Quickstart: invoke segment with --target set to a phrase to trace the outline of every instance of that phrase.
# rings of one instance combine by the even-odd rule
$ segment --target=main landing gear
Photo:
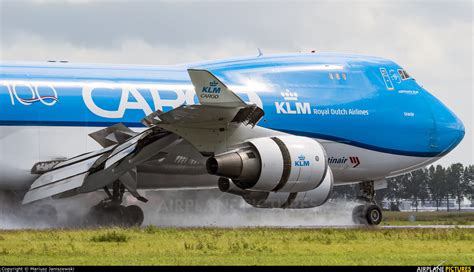
[[[89,224],[101,226],[122,226],[126,227],[133,226],[140,226],[144,220],[144,214],[142,209],[136,205],[125,206],[121,205],[125,191],[125,186],[118,181],[115,181],[112,185],[112,193],[107,186],[103,188],[107,195],[109,197],[91,208],[87,217],[87,223]]]
[[[379,206],[375,202],[375,196],[374,181],[367,181],[359,183],[359,190],[358,194],[357,199],[361,204],[356,206],[353,210],[352,215],[353,220],[355,224],[370,225],[378,225],[382,220],[382,211]]]

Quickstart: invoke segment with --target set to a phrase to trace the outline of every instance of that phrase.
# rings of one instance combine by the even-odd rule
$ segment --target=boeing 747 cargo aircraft
[[[360,224],[380,224],[383,212],[374,202],[375,189],[384,187],[385,179],[431,164],[455,148],[464,137],[464,126],[455,114],[415,81],[404,68],[387,59],[357,55],[316,53],[260,56],[168,66],[74,64],[60,61],[40,63],[0,62],[0,190],[16,192],[26,210],[31,204],[102,190],[108,197],[93,207],[88,216],[103,224],[141,225],[144,219],[143,211],[137,205],[123,205],[124,194],[128,194],[143,202],[147,201],[143,190],[219,188],[222,192],[239,195],[249,204],[257,208],[303,209],[323,205],[331,195],[334,186],[359,182],[359,204],[353,211],[353,220]]]

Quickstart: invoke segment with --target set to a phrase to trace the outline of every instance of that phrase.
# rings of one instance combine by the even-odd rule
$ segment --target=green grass
[[[378,228],[350,229],[291,229],[257,228],[223,229],[163,229],[150,226],[145,228],[123,229],[118,228],[106,229],[74,230],[36,230],[0,231],[0,264],[5,265],[218,265],[222,264],[239,265],[436,265],[446,260],[445,264],[474,264],[474,231],[470,229],[382,229]]]
[[[474,212],[460,212],[456,211],[448,212],[442,211],[444,212],[394,212],[384,211],[382,225],[474,225]],[[412,222],[408,220],[411,215],[416,216],[416,220]]]
[[[129,238],[126,234],[122,233],[120,233],[114,230],[114,231],[107,232],[103,234],[100,234],[92,236],[91,241],[94,242],[126,242],[130,239]]]

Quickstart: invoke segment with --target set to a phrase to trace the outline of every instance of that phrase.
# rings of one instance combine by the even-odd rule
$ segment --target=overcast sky
[[[451,108],[465,123],[466,135],[462,143],[452,152],[439,162],[446,164],[454,162],[473,163],[473,69],[473,1],[315,1],[236,1],[203,2],[191,1],[183,2],[163,1],[96,1],[90,0],[68,1],[37,1],[0,0],[0,60],[38,60],[63,59],[78,62],[132,63],[147,64],[169,64],[238,56],[255,55],[260,47],[264,54],[317,50],[327,52],[361,53],[389,58],[401,65],[420,83]]]

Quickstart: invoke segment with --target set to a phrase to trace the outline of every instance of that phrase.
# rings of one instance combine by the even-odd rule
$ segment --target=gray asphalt
[[[470,229],[474,229],[474,225],[402,225],[398,226],[377,226],[373,227],[373,228],[380,229],[431,229],[429,228],[446,229],[461,228]],[[336,225],[334,226],[327,225],[323,226],[282,226],[284,227],[274,226],[276,228],[292,228],[315,229],[334,228],[337,229],[345,229],[368,228],[372,228],[372,227],[361,226],[353,225]]]
[[[398,229],[402,228],[403,229],[414,229],[433,228],[440,228],[444,229],[459,228],[474,229],[474,225],[410,225],[408,226],[379,226],[378,228]]]

